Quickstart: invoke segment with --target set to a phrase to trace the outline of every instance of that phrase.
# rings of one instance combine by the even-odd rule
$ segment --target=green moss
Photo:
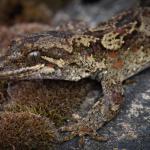
[[[13,112],[27,112],[43,116],[49,118],[49,119],[54,121],[56,126],[61,126],[68,118],[69,120],[69,116],[67,119],[67,115],[65,118],[64,115],[65,114],[61,114],[61,110],[57,110],[57,108],[48,109],[48,106],[44,105],[46,106],[40,106],[39,104],[39,106],[34,103],[33,102],[30,106],[27,104],[28,105],[24,104],[20,104],[22,103],[17,104],[17,102],[13,103],[11,105],[7,105],[7,108],[6,106],[5,110]]]
[[[38,149],[43,150],[47,150],[54,149],[54,145],[53,143],[56,139],[56,130],[55,132],[53,126],[47,119],[43,119],[42,117],[29,113],[18,113],[6,112],[0,114],[0,149],[3,150],[13,150],[11,149],[20,150],[36,150]]]

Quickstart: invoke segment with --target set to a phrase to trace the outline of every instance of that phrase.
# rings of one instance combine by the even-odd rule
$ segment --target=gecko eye
[[[30,62],[38,62],[36,61],[40,60],[40,56],[41,56],[39,51],[32,51],[34,52],[30,52],[27,57]]]

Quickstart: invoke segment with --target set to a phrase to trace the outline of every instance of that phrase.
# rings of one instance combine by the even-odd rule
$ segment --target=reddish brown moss
[[[9,105],[5,106],[5,110],[9,111],[18,112],[24,111],[31,112],[37,114],[41,114],[39,115],[47,117],[50,119],[54,122],[56,126],[60,126],[64,124],[67,120],[71,120],[72,119],[72,115],[75,111],[79,109],[81,104],[85,99],[86,96],[92,85],[96,83],[90,82],[91,83],[92,83],[90,86],[89,81],[88,82],[84,80],[79,82],[56,81],[49,80],[45,80],[44,83],[37,82],[33,81],[26,81],[19,83],[14,86],[10,92],[11,97],[12,101]]]
[[[54,133],[54,129],[53,126],[47,119],[43,119],[42,117],[29,113],[15,113],[8,112],[4,113],[1,113],[0,116],[0,149],[3,150],[13,150],[11,149],[19,150],[34,150],[38,149],[42,150],[53,149],[53,145],[52,143],[56,138],[56,130]]]

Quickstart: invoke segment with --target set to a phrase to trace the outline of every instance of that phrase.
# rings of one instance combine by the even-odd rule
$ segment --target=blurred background
[[[36,22],[50,24],[59,24],[60,22],[69,20],[76,19],[89,22],[91,24],[95,24],[98,22],[105,21],[111,17],[115,14],[119,12],[130,8],[139,5],[139,0],[86,0],[31,0],[0,0],[0,24],[8,25],[12,25],[17,23],[30,22]],[[145,2],[149,0],[144,0],[144,4]]]

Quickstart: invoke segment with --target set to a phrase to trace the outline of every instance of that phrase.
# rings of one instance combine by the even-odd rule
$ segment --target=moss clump
[[[96,83],[90,82],[91,83],[90,85],[88,80],[82,80],[78,82],[61,81],[47,80],[42,81],[44,82],[36,81],[24,81],[14,85],[9,93],[10,96],[12,101],[7,105],[5,106],[5,110],[9,111],[18,112],[26,111],[27,112],[31,112],[35,114],[40,114],[40,115],[48,118],[54,122],[57,127],[58,127],[65,124],[68,120],[72,120],[72,114],[80,109],[81,104],[84,101],[87,94],[91,87],[91,86]]]
[[[55,132],[53,126],[47,119],[43,119],[42,117],[29,113],[18,113],[6,112],[0,114],[0,149],[3,150],[13,150],[11,149],[20,150],[36,150],[38,149],[43,150],[47,150],[54,149],[54,144],[52,144],[56,138],[56,130]]]

